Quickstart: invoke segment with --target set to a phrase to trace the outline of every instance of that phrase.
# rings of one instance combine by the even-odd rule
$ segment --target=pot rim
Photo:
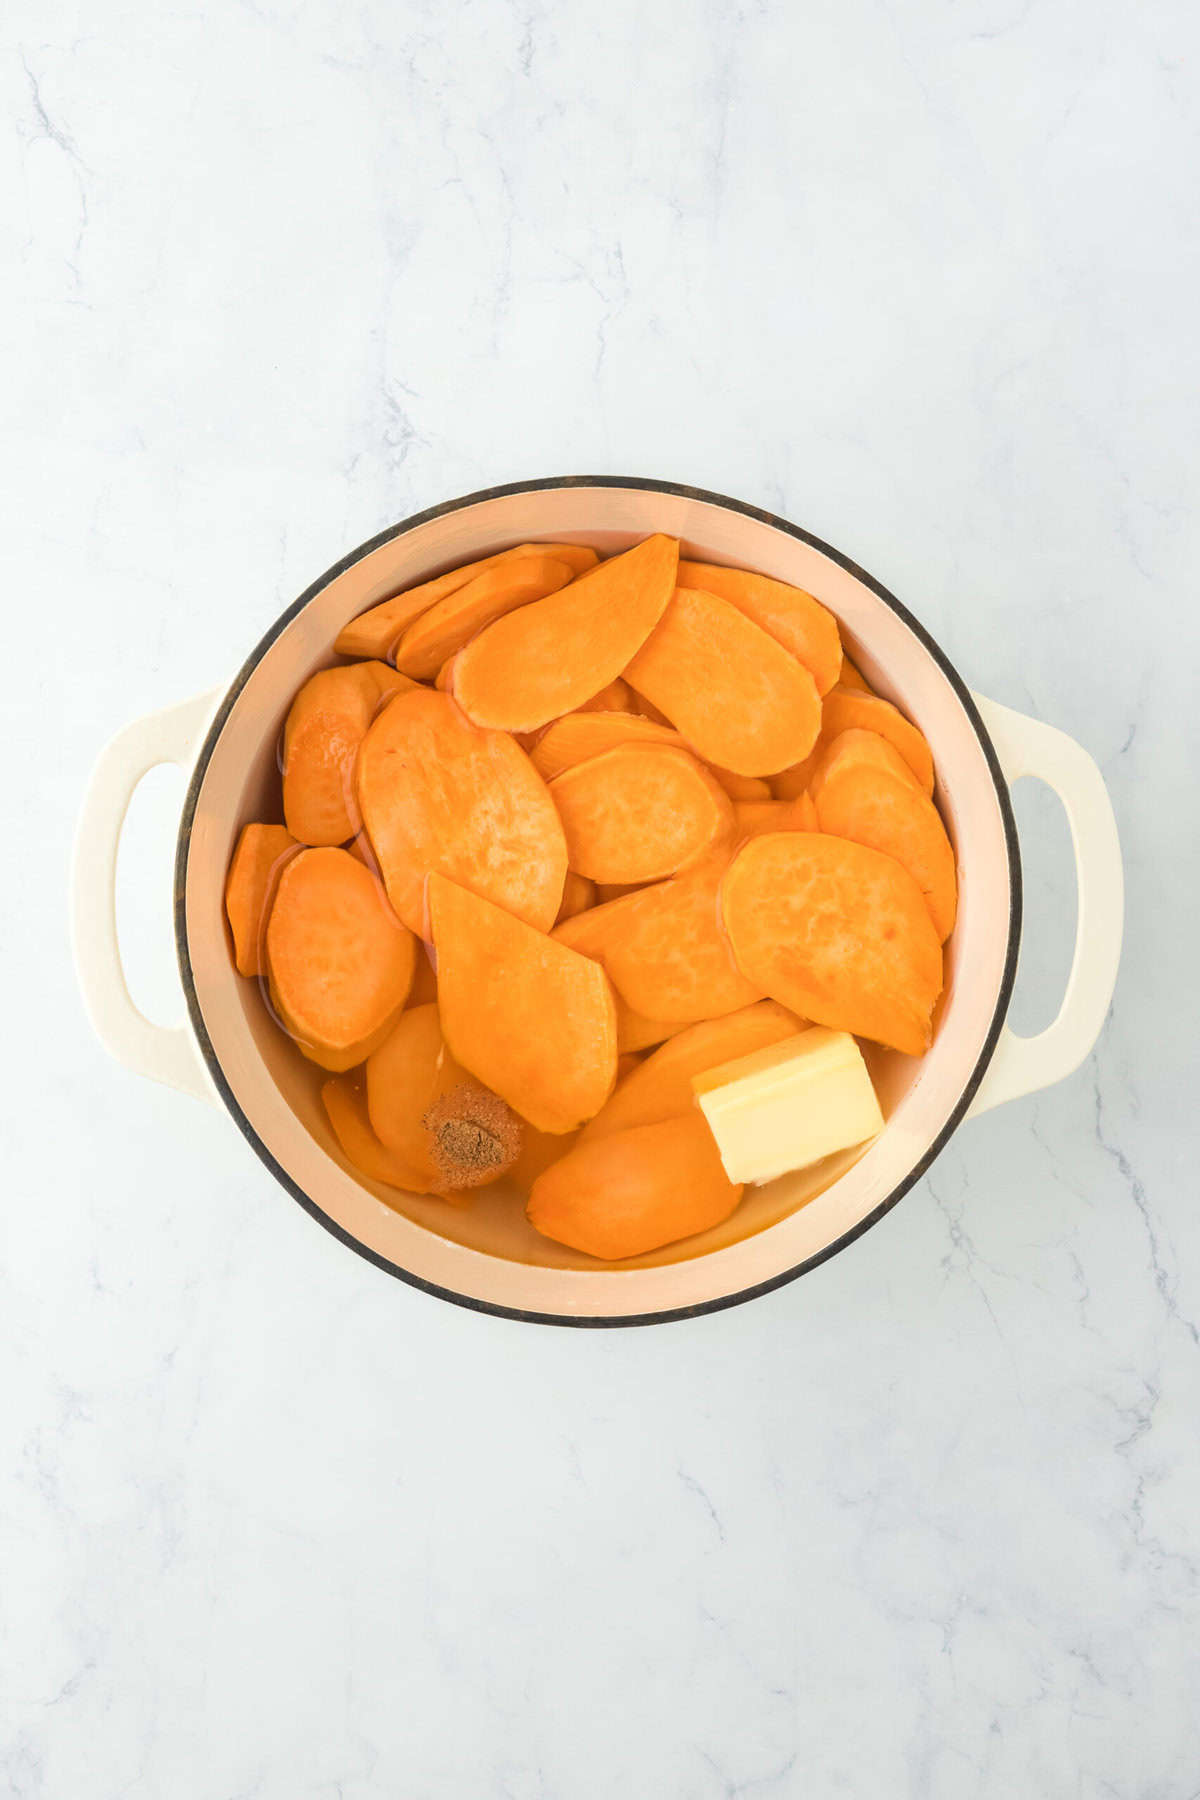
[[[994,747],[968,687],[935,638],[895,596],[851,558],[777,514],[710,490],[647,477],[604,475],[581,475],[527,479],[486,488],[417,512],[373,536],[335,562],[277,617],[246,659],[221,700],[198,753],[183,803],[174,864],[174,919],[177,958],[190,1022],[211,1081],[246,1141],[284,1189],[336,1239],[385,1272],[426,1294],[478,1313],[529,1323],[593,1329],[610,1329],[668,1323],[723,1311],[783,1287],[848,1247],[892,1209],[927,1171],[962,1121],[994,1054],[1014,989],[1021,932],[1023,889],[1019,843],[1009,791]],[[788,534],[833,561],[860,582],[902,620],[943,672],[978,738],[999,804],[1009,872],[1009,934],[997,999],[980,1054],[940,1132],[907,1174],[871,1212],[832,1242],[790,1268],[739,1291],[687,1306],[626,1315],[588,1316],[538,1312],[483,1300],[425,1280],[363,1244],[329,1216],[275,1159],[234,1096],[212,1044],[199,1003],[187,937],[185,896],[192,825],[209,762],[235,703],[263,656],[293,619],[334,580],[371,552],[429,521],[497,498],[574,487],[599,487],[667,494],[733,511]]]

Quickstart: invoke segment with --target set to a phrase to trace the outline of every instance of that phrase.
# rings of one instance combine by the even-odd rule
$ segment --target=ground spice
[[[482,1185],[498,1178],[516,1161],[521,1147],[522,1123],[501,1098],[478,1083],[461,1083],[438,1100],[425,1114],[421,1123],[429,1136],[429,1152],[446,1191],[456,1191]]]

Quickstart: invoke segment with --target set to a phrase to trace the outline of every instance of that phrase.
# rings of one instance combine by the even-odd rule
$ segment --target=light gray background
[[[1196,1035],[1198,371],[1200,34],[1194,5],[1058,1],[450,4],[14,0],[1,44],[3,267],[0,271],[6,866],[0,909],[3,974],[3,1793],[24,1799],[607,1800],[614,1795],[1184,1800],[1200,1790]],[[483,1319],[415,1294],[340,1248],[273,1184],[224,1117],[110,1065],[86,1029],[67,958],[65,889],[72,822],[96,750],[125,720],[227,678],[278,610],[343,551],[406,513],[493,481],[584,470],[693,481],[779,510],[860,560],[928,623],[973,686],[1075,733],[1100,761],[1118,804],[1130,888],[1127,952],[1113,1016],[1089,1065],[1065,1086],[964,1128],[925,1182],[849,1253],[752,1307],[651,1332],[579,1335]],[[1072,880],[1054,802],[1022,794],[1031,902],[1017,1023],[1052,1013],[1071,940]],[[138,991],[169,1010],[170,777],[157,777],[137,809],[122,866],[123,914]]]

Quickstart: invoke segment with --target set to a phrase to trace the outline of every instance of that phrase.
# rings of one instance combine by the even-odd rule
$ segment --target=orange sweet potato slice
[[[812,793],[821,831],[869,846],[890,856],[906,868],[922,889],[940,942],[953,930],[956,910],[956,877],[954,852],[937,809],[917,785],[906,763],[886,740],[867,732],[849,731],[834,740],[815,778]]]
[[[814,811],[809,804],[806,808],[803,796],[794,801],[759,801],[734,803],[735,837],[740,839],[789,830],[818,830]]]
[[[410,1008],[437,1001],[437,980],[436,973],[429,959],[426,948],[423,944],[418,951],[413,979],[406,1004]]]
[[[641,1255],[714,1226],[734,1212],[744,1190],[726,1177],[715,1142],[699,1113],[615,1132],[591,1142],[580,1142],[535,1180],[526,1211],[532,1225],[545,1236],[600,1259],[613,1261]]]
[[[895,706],[879,697],[838,687],[830,692],[824,699],[820,735],[811,754],[777,776],[771,784],[777,798],[793,798],[809,787],[825,753],[834,739],[849,730],[861,730],[874,733],[886,739],[904,759],[926,795],[933,795],[934,777],[931,751],[923,735]]]
[[[438,968],[439,1006],[446,1042],[456,1059],[539,1130],[564,1133],[573,1130],[600,1109],[615,1084],[617,1056],[615,1003],[605,973],[596,963],[437,872],[429,880],[429,907]]]
[[[372,1180],[413,1193],[427,1192],[420,1170],[411,1168],[381,1143],[371,1126],[364,1091],[352,1077],[341,1075],[322,1084],[321,1097],[330,1123],[343,1152],[358,1173]]]
[[[344,849],[326,847],[302,850],[283,868],[267,925],[266,948],[271,997],[279,1017],[306,1056],[335,1073],[363,1061],[388,1032],[409,991],[415,966],[415,939],[396,917],[376,877]]]
[[[255,823],[243,826],[228,870],[225,893],[225,906],[233,938],[237,971],[244,976],[256,976],[264,972],[261,939],[283,860],[300,846],[283,825]]]
[[[454,671],[455,695],[465,712],[479,725],[513,731],[531,731],[580,706],[624,670],[664,614],[674,589],[678,552],[676,540],[658,534],[590,570],[561,591],[494,622],[461,652]]]
[[[617,994],[617,1016],[618,1048],[622,1054],[634,1053],[662,1043],[688,1027],[692,1021],[666,1021],[649,1019],[630,1009]]]
[[[821,725],[821,701],[812,674],[793,655],[729,601],[699,590],[679,587],[662,619],[628,667],[629,681],[663,711],[701,756],[721,767],[746,776],[772,775],[810,753]]]
[[[617,711],[596,712],[576,711],[553,721],[540,736],[530,753],[535,766],[548,782],[566,770],[624,744],[657,745],[684,748],[684,739],[671,727],[658,724],[640,716]]]
[[[518,1190],[528,1198],[534,1183],[544,1171],[568,1153],[577,1141],[578,1132],[563,1134],[542,1132],[527,1124],[524,1128],[521,1148],[516,1160],[508,1173]]]
[[[408,1006],[383,1042],[366,1061],[366,1099],[371,1128],[383,1146],[416,1174],[417,1191],[432,1192],[439,1184],[439,1174],[431,1153],[431,1139],[423,1122],[432,1105],[470,1078],[445,1047],[437,1004]]]
[[[449,659],[490,623],[522,606],[558,591],[572,580],[574,572],[568,564],[548,556],[526,556],[492,566],[426,611],[404,633],[393,655],[397,669],[415,679],[432,679]]]
[[[545,784],[523,750],[505,733],[481,730],[469,723],[449,696],[420,688],[399,696],[386,708],[364,739],[358,760],[357,796],[392,904],[408,927],[425,936],[424,883],[433,869],[448,875],[541,929],[549,929],[559,910],[567,864],[566,846],[558,815]]]
[[[425,611],[495,565],[530,555],[550,555],[569,564],[576,574],[596,565],[596,552],[579,545],[527,543],[457,567],[379,603],[348,623],[335,641],[335,650],[344,655],[387,658],[407,627]]]
[[[820,834],[791,832],[755,838],[738,850],[720,891],[724,921],[741,970],[773,998],[810,1021],[874,1040],[911,1055],[921,1055],[930,1044],[932,1010],[942,986],[942,951],[920,888],[908,871],[889,856],[849,840]]]
[[[849,690],[860,692],[874,696],[874,691],[856,665],[847,654],[843,653],[843,659],[837,685]]]
[[[819,693],[824,696],[838,680],[843,657],[838,625],[834,615],[808,592],[783,582],[739,569],[681,560],[678,581],[680,586],[707,591],[731,603],[784,646],[812,673]]]
[[[736,802],[766,802],[772,800],[772,791],[769,783],[764,778],[745,776],[710,765],[712,774],[731,799]]]
[[[592,881],[569,868],[564,883],[562,899],[556,923],[575,916],[593,906],[596,901],[596,887]]]
[[[657,881],[694,862],[732,824],[732,806],[727,796],[705,767],[683,750],[626,743],[568,769],[549,784],[562,821],[571,869],[599,883]]]
[[[554,937],[602,963],[624,1004],[645,1018],[689,1023],[721,1015],[763,998],[764,989],[738,968],[720,921],[718,895],[729,852],[716,851],[687,873],[605,903],[556,927]]]
[[[401,687],[412,688],[412,683],[380,662],[365,662],[318,671],[300,688],[288,713],[283,740],[283,806],[288,829],[295,839],[310,845],[340,845],[355,834],[361,823],[354,794],[354,772],[358,749],[381,704]]]
[[[598,712],[637,713],[637,703],[627,683],[622,678],[616,677],[589,700],[583,703],[578,710],[582,712]]]
[[[678,1033],[635,1067],[618,1085],[611,1097],[584,1129],[580,1140],[584,1142],[621,1130],[691,1113],[695,1103],[691,1077],[790,1037],[802,1029],[804,1021],[774,1001],[765,1000],[717,1019],[699,1022]]]

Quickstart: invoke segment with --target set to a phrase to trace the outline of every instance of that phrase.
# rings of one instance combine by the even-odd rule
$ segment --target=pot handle
[[[1099,768],[1082,746],[1062,731],[975,694],[974,698],[1009,785],[1028,775],[1040,779],[1054,790],[1066,811],[1075,859],[1078,903],[1075,948],[1063,1002],[1055,1020],[1039,1034],[1023,1038],[1006,1025],[967,1117],[975,1116],[1005,1102],[1047,1087],[1073,1073],[1094,1046],[1106,1017],[1116,980],[1123,932],[1123,869],[1118,833],[1111,800]]]
[[[116,926],[115,889],[117,853],[125,817],[136,786],[150,769],[164,763],[188,766],[222,690],[216,689],[135,721],[118,733],[102,752],[93,771],[77,826],[71,875],[72,945],[79,983],[93,1028],[109,1053],[136,1072],[216,1104],[216,1099],[189,1027],[162,1027],[147,1019],[132,1000],[124,975]]]

